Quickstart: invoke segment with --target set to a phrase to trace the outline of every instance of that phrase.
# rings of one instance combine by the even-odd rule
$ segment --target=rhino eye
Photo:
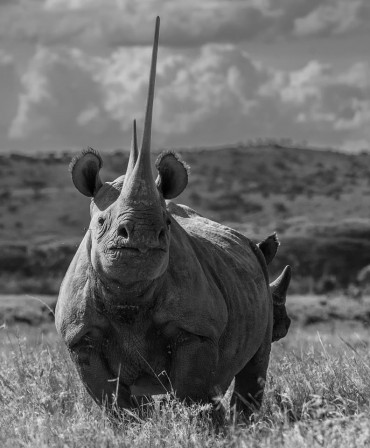
[[[100,217],[99,216],[98,221],[99,226],[103,226],[103,225],[105,221],[106,220],[102,217]]]
[[[167,228],[169,228],[171,225],[171,221],[168,217],[166,221]]]

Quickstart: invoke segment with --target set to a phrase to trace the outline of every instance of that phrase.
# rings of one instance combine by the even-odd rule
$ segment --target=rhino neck
[[[132,282],[133,283],[123,283],[116,279],[109,278],[101,275],[97,275],[96,290],[95,292],[98,297],[106,303],[121,305],[128,304],[126,305],[143,306],[148,307],[146,306],[154,305],[155,299],[158,295],[165,282],[166,272],[162,276],[153,280]]]

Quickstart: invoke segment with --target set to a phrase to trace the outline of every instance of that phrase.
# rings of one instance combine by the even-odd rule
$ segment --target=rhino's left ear
[[[164,199],[172,199],[181,194],[186,187],[188,182],[188,175],[190,168],[177,154],[172,151],[165,151],[160,154],[156,161],[155,165],[159,173],[156,182],[157,188],[162,192]]]
[[[73,183],[80,192],[86,196],[90,197],[94,197],[103,184],[98,173],[103,165],[101,157],[97,151],[89,147],[85,150],[83,150],[81,154],[73,158],[69,166],[69,171],[71,172]]]

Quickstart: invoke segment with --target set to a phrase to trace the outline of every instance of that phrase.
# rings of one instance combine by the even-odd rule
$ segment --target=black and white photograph
[[[0,0],[0,404],[0,447],[77,447],[244,448],[370,447],[370,0]]]

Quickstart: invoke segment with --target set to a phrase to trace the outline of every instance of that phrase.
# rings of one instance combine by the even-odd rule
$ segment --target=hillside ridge
[[[206,217],[233,227],[257,241],[274,231],[278,232],[282,245],[272,269],[274,275],[284,262],[290,262],[295,270],[295,278],[307,276],[316,280],[324,276],[338,276],[340,287],[353,281],[359,269],[370,262],[370,251],[368,247],[370,220],[370,154],[351,155],[338,152],[260,144],[253,146],[236,145],[213,149],[182,151],[182,158],[192,167],[188,187],[175,201],[190,206]],[[74,153],[46,154],[42,156],[19,154],[0,155],[0,278],[0,287],[12,293],[22,282],[32,289],[38,289],[37,275],[43,276],[45,292],[50,292],[50,287],[45,284],[50,269],[51,284],[61,277],[89,224],[89,199],[83,196],[74,188],[68,172],[68,164]],[[103,161],[102,180],[112,180],[124,173],[128,159],[128,151],[117,150],[109,153],[102,152]],[[328,253],[332,257],[328,262]]]

